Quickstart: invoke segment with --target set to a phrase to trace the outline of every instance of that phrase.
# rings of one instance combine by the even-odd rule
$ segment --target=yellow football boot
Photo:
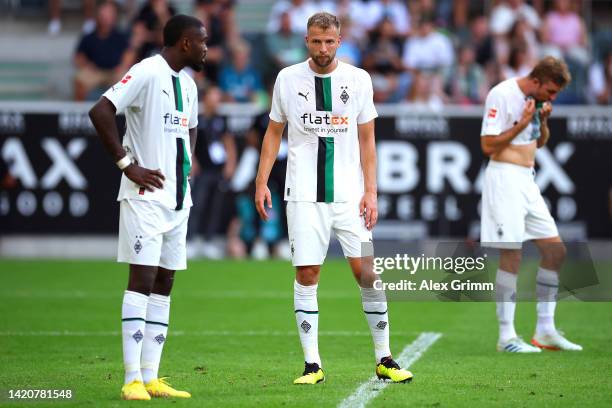
[[[166,377],[163,378],[155,379],[145,385],[146,390],[151,397],[172,398],[172,397],[183,398],[191,398],[191,394],[189,392],[176,390],[166,381]]]
[[[413,379],[413,375],[410,371],[400,368],[398,364],[390,357],[384,357],[381,361],[376,367],[376,374],[379,379],[388,379],[396,383],[402,383],[409,382]]]
[[[121,399],[126,400],[150,400],[151,398],[144,385],[142,381],[136,380],[124,385],[121,390]]]
[[[313,385],[324,381],[325,379],[324,373],[317,363],[305,363],[305,369],[302,376],[294,380],[293,384],[308,384]]]

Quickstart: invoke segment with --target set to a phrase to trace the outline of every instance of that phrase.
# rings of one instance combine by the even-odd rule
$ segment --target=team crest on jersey
[[[346,90],[349,88],[346,86],[342,86],[339,88],[343,90],[340,96],[341,101],[345,104],[346,104],[349,98],[349,96]]]
[[[140,241],[141,238],[142,240],[142,236],[136,236],[136,241],[134,245],[134,250],[138,255],[140,251],[141,251],[143,247]]]

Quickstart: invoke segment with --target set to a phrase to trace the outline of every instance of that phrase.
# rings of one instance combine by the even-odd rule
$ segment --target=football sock
[[[389,341],[389,327],[387,307],[385,292],[382,290],[377,290],[373,288],[366,288],[360,287],[363,308],[372,336],[375,352],[376,364],[380,363],[381,359],[385,357],[391,356]]]
[[[135,380],[142,381],[140,366],[141,354],[145,328],[145,321],[149,296],[140,293],[126,290],[124,294],[122,308],[122,334],[123,354],[125,373],[125,385]]]
[[[143,380],[145,384],[153,380],[158,378],[158,371],[164,344],[166,340],[168,328],[170,304],[170,297],[152,293],[149,297],[149,301],[147,306],[146,321],[142,348],[141,367]]]
[[[304,359],[306,363],[317,363],[321,368],[322,366],[318,348],[318,320],[317,285],[304,286],[295,281],[294,284],[294,308],[299,335],[304,354]]]
[[[540,267],[536,275],[537,313],[537,317],[536,334],[550,334],[556,332],[554,321],[554,316],[556,305],[556,297],[558,292],[559,278],[557,272]]]
[[[505,342],[517,336],[514,326],[514,318],[516,306],[516,298],[517,274],[513,274],[498,268],[496,278],[496,310],[499,323],[499,342]]]

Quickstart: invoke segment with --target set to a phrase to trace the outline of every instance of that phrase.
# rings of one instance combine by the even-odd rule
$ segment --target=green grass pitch
[[[177,273],[172,299],[170,329],[160,370],[178,388],[191,391],[192,400],[139,402],[129,403],[118,400],[123,378],[120,334],[121,297],[127,280],[127,266],[110,262],[0,260],[0,405],[25,406],[136,406],[170,404],[199,407],[235,406],[286,407],[334,407],[374,374],[373,351],[357,288],[344,261],[336,260],[325,263],[319,288],[320,349],[328,381],[313,387],[291,385],[294,378],[303,370],[302,353],[294,321],[292,293],[293,271],[288,262],[272,261],[265,262],[213,261],[190,262],[189,270]],[[416,376],[412,384],[391,384],[369,404],[374,407],[415,406],[435,407],[512,406],[546,407],[563,406],[608,406],[612,400],[612,304],[604,303],[560,302],[557,311],[557,325],[586,349],[579,353],[544,352],[534,356],[495,353],[497,330],[494,303],[391,302],[389,306],[392,350],[396,355],[422,332],[440,332],[443,336],[410,368]],[[8,401],[8,389],[71,389],[75,397],[69,401]],[[520,303],[517,309],[517,331],[529,340],[535,325],[535,303]]]

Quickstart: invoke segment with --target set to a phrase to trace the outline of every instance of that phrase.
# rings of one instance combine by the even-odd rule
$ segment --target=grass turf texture
[[[292,385],[292,380],[303,371],[302,353],[295,325],[292,296],[293,270],[287,262],[190,262],[189,270],[177,274],[172,299],[170,330],[159,374],[170,376],[171,383],[194,394],[191,400],[137,402],[131,403],[118,400],[123,379],[120,332],[121,298],[127,279],[127,266],[106,262],[30,261],[0,260],[0,274],[3,284],[0,290],[0,405],[110,406],[175,404],[179,406],[259,406],[266,407],[335,406],[375,373],[373,351],[357,288],[344,261],[330,261],[324,266],[319,291],[320,325],[320,349],[328,381],[313,387]],[[612,398],[610,339],[612,335],[612,306],[608,303],[561,302],[558,306],[557,325],[567,332],[569,338],[585,347],[582,353],[543,352],[537,355],[496,354],[497,329],[494,303],[393,302],[389,304],[392,350],[396,355],[424,330],[444,334],[411,368],[416,377],[412,384],[392,384],[373,400],[370,406],[607,406]],[[7,389],[71,389],[75,397],[70,401],[7,401]],[[517,309],[516,330],[529,340],[535,325],[535,303],[520,303]],[[67,330],[69,335],[49,335]],[[342,335],[325,334],[340,331]]]

